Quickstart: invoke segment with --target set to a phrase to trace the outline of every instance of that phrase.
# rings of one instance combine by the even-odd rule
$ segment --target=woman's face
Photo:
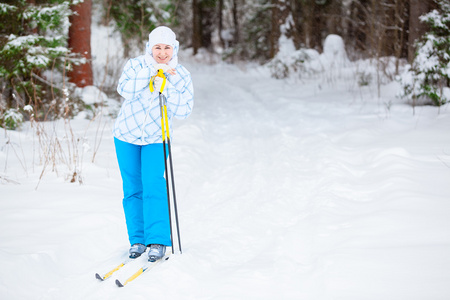
[[[163,64],[167,64],[169,62],[173,55],[173,47],[169,45],[163,44],[157,44],[153,46],[152,51],[153,58],[155,59],[157,63]]]

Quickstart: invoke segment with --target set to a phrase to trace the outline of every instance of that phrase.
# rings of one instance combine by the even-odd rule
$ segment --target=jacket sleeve
[[[151,70],[145,64],[144,59],[134,58],[129,60],[128,60],[120,77],[119,82],[117,88],[117,92],[123,97],[127,100],[130,101],[139,97],[150,97],[149,84],[151,76]]]
[[[191,113],[193,108],[194,102],[194,94],[193,85],[190,73],[183,66],[179,65],[177,67],[177,74],[169,76],[167,83],[167,105],[169,113],[178,119],[184,119],[188,117]]]

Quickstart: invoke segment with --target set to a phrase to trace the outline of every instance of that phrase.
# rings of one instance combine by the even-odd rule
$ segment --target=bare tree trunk
[[[274,57],[278,51],[278,41],[280,34],[279,22],[278,21],[279,17],[278,10],[279,10],[278,5],[279,0],[271,0],[272,7],[271,10],[272,14],[271,19],[270,43],[270,58]]]
[[[408,61],[412,62],[415,56],[415,41],[423,35],[426,31],[427,25],[419,21],[419,17],[424,14],[428,12],[430,8],[430,0],[410,0],[409,19],[409,25],[408,48]]]
[[[90,42],[91,34],[91,16],[92,0],[85,0],[83,2],[71,7],[74,13],[70,18],[69,38],[68,43],[73,52],[79,54],[87,60],[86,63],[79,65],[73,65],[73,69],[68,74],[70,81],[74,83],[79,87],[83,87],[89,85],[93,85],[93,75],[91,63],[91,46]]]
[[[300,7],[301,5],[302,14],[304,21],[304,40],[306,48],[315,48],[321,50],[322,46],[322,30],[321,13],[319,5],[317,4],[315,0],[306,0],[301,2]]]
[[[238,5],[237,0],[233,0],[233,2],[232,13],[233,17],[234,33],[233,42],[235,46],[239,43],[240,37],[240,32],[238,18]]]
[[[312,18],[313,12],[313,8],[309,1],[305,3],[302,2],[301,7],[303,17],[304,21],[304,30],[303,28],[304,36],[304,42],[306,47],[309,48],[313,48],[313,39],[312,35],[313,27],[313,22]]]
[[[218,15],[218,33],[219,35],[220,45],[224,50],[225,46],[225,42],[222,35],[223,27],[223,0],[219,0]]]
[[[193,34],[192,38],[193,54],[196,55],[201,47],[202,34],[201,21],[201,9],[198,0],[194,0],[192,1],[193,17]]]
[[[212,39],[214,28],[216,24],[215,20],[217,11],[216,10],[216,2],[209,2],[204,0],[200,6],[201,12],[200,17],[201,15],[201,34],[202,32],[201,39],[201,46],[207,49],[212,50],[213,46]]]
[[[397,75],[399,71],[399,62],[402,55],[405,44],[405,38],[407,10],[407,5],[406,0],[395,0],[395,28],[394,53],[396,58],[395,67],[395,74]]]
[[[342,1],[331,1],[330,4],[325,7],[324,12],[322,15],[324,19],[324,28],[326,28],[327,34],[335,34],[342,35],[343,31],[342,26],[343,13],[342,6]]]
[[[300,47],[301,43],[301,35],[302,23],[300,18],[299,9],[300,3],[296,0],[290,0],[291,13],[293,18],[292,17],[294,25],[293,23],[292,37],[297,48]]]
[[[291,9],[290,4],[285,1],[276,0],[272,0],[272,13],[271,22],[270,45],[270,57],[272,58],[278,53],[279,49],[279,40],[282,33],[286,35],[288,38],[292,38],[293,33],[294,29],[294,24],[290,23],[286,24],[288,16],[291,14]],[[284,32],[280,29],[283,27],[284,28]]]
[[[322,15],[321,13],[322,7],[318,5],[316,1],[312,1],[313,8],[313,12],[312,21],[313,19],[312,29],[313,47],[322,51],[322,34],[323,30],[322,19]]]

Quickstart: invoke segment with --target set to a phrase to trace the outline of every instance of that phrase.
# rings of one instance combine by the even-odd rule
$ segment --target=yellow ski
[[[122,283],[117,279],[115,282],[118,287],[123,287],[138,277],[145,272],[153,268],[157,265],[163,262],[168,260],[170,256],[170,254],[154,262],[149,262],[147,263],[143,266],[135,273],[129,277],[126,281]]]
[[[105,274],[103,276],[97,273],[96,272],[95,276],[98,280],[103,281],[109,278],[117,271],[127,264],[127,263],[131,261],[131,259],[128,259],[123,262],[116,267],[111,270]]]

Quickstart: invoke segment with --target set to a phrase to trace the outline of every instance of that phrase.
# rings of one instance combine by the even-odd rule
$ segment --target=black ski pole
[[[167,140],[169,155],[169,162],[171,178],[172,187],[172,191],[174,207],[175,218],[177,231],[177,235],[180,254],[182,254],[181,242],[179,224],[177,208],[176,194],[175,189],[175,188],[173,165],[170,137],[168,119],[167,113],[166,100],[164,95],[160,94],[164,100],[164,111],[165,115],[164,118],[166,123],[165,125],[167,133]]]
[[[164,106],[162,102],[162,94],[163,93],[159,92],[159,97],[161,113],[161,117],[162,137],[163,144],[164,162],[165,166],[166,182],[167,197],[168,203],[169,223],[170,229],[170,236],[172,247],[172,254],[174,254],[174,248],[173,241],[172,228],[171,211],[170,196],[168,172],[167,162],[166,157],[167,157],[166,144],[165,138],[166,138],[165,130],[164,113]]]
[[[169,170],[168,171],[166,156],[167,158],[166,143],[166,136],[169,155],[168,157],[170,164],[170,171],[171,177],[172,191],[174,203],[174,209],[177,231],[178,242],[180,254],[182,254],[181,242],[179,226],[177,207],[174,177],[172,157],[171,149],[170,136],[170,129],[168,121],[167,109],[165,96],[160,92],[164,87],[166,80],[162,70],[158,70],[158,74],[152,78],[151,82],[153,82],[156,76],[163,78],[163,82],[161,90],[159,92],[159,98],[161,114],[161,122],[162,136],[164,157],[166,180],[166,184],[168,204],[169,217],[170,229],[170,235],[172,246],[172,254],[174,253],[174,249],[172,229],[171,206],[170,199],[169,180],[168,176]],[[154,85],[150,84],[150,89],[153,93],[153,86]]]

